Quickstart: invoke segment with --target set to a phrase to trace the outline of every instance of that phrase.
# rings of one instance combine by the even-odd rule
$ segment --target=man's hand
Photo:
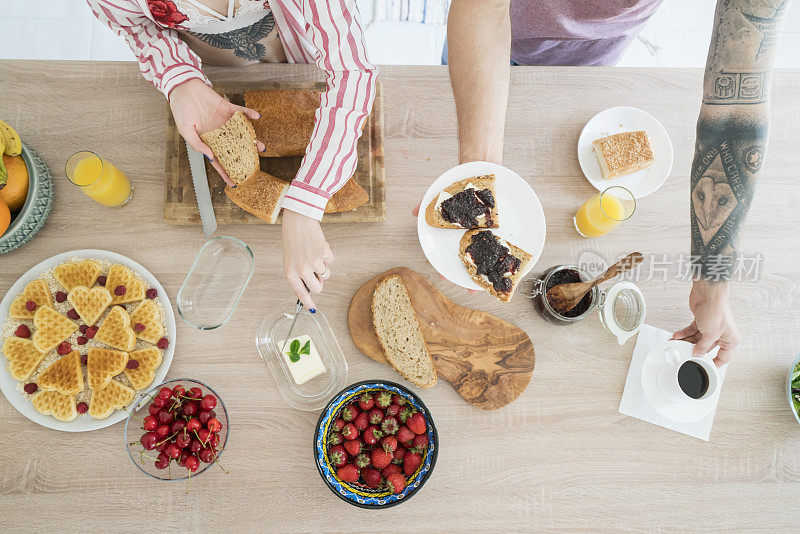
[[[694,315],[694,321],[687,327],[674,333],[672,339],[687,341],[695,344],[693,352],[695,357],[701,357],[718,345],[719,350],[713,362],[719,367],[727,363],[740,340],[740,336],[734,321],[729,304],[729,286],[727,282],[716,282],[705,280],[696,280],[693,285],[689,300],[689,306]]]
[[[200,79],[193,78],[173,88],[169,95],[169,100],[174,119],[178,130],[190,146],[196,151],[204,154],[228,185],[236,187],[215,157],[212,151],[201,139],[199,135],[224,125],[236,111],[242,111],[250,118],[254,120],[260,118],[260,114],[254,110],[233,104],[223,98]],[[259,151],[264,151],[264,145],[259,141],[257,145]]]
[[[314,302],[309,293],[320,293],[323,288],[323,280],[330,278],[330,266],[334,259],[333,254],[325,238],[318,221],[290,210],[284,210],[282,224],[284,275],[289,284],[305,307],[312,313],[316,312]]]

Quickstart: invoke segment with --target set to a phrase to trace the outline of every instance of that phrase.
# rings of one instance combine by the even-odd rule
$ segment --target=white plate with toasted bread
[[[13,284],[0,302],[0,325],[5,325],[9,321],[9,313],[12,302],[25,288],[28,283],[38,279],[58,265],[76,259],[90,259],[109,264],[120,264],[131,270],[149,287],[157,290],[157,298],[163,310],[163,335],[169,340],[169,345],[162,352],[161,362],[155,370],[152,383],[134,392],[132,403],[136,401],[140,394],[153,386],[163,382],[171,363],[174,353],[176,334],[176,325],[171,303],[163,287],[152,273],[136,262],[120,254],[103,250],[84,249],[61,253],[46,259],[35,265],[26,272]],[[51,429],[73,432],[91,431],[112,425],[127,418],[128,414],[124,409],[117,409],[105,418],[97,419],[87,414],[80,415],[69,421],[58,420],[53,415],[44,415],[35,409],[31,401],[25,393],[18,388],[18,383],[6,369],[7,360],[2,351],[2,342],[0,342],[0,390],[16,410],[35,423]],[[91,340],[88,345],[80,347],[73,343],[73,347],[83,354],[92,345]],[[129,311],[139,303],[135,302],[127,305]],[[46,357],[42,365],[47,363]],[[81,398],[82,392],[76,396]],[[48,351],[48,355],[55,351]]]
[[[521,279],[534,266],[544,247],[546,231],[545,216],[539,199],[528,183],[512,170],[494,163],[477,161],[463,164],[448,170],[436,179],[425,194],[421,202],[417,223],[418,235],[421,246],[428,260],[441,275],[452,282],[468,289],[481,290],[486,289],[474,281],[467,270],[459,255],[461,240],[467,229],[451,229],[431,226],[426,220],[426,210],[445,189],[457,182],[471,178],[489,175],[495,175],[494,191],[499,227],[490,229],[496,236],[511,243],[528,253],[530,257],[518,275]]]
[[[673,162],[673,148],[670,138],[662,124],[654,117],[645,111],[633,107],[621,106],[606,109],[598,113],[587,122],[580,135],[577,148],[579,164],[586,178],[600,192],[612,186],[622,186],[629,190],[635,198],[643,198],[658,190],[670,174]],[[649,139],[652,150],[653,162],[647,167],[629,174],[604,180],[602,169],[592,145],[594,141],[620,133],[644,131]]]

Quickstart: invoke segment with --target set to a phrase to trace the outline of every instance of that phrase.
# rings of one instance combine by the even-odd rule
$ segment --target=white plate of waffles
[[[587,122],[580,135],[578,142],[578,157],[580,166],[586,178],[600,192],[612,186],[622,186],[629,190],[635,198],[643,198],[658,190],[665,182],[670,174],[673,162],[673,147],[667,131],[657,119],[645,111],[634,107],[622,106],[605,109],[598,113]],[[630,174],[609,179],[604,179],[597,157],[594,152],[592,144],[595,140],[619,133],[645,130],[650,140],[652,148],[653,162],[650,166]]]
[[[85,249],[58,254],[32,267],[13,284],[0,303],[0,391],[22,415],[45,427],[72,432],[89,431],[112,425],[128,417],[125,409],[143,392],[164,380],[173,358],[176,333],[176,326],[171,304],[163,287],[147,269],[125,256],[109,251]]]

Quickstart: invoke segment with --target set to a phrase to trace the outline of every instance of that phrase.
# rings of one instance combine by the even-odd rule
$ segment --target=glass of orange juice
[[[573,220],[576,229],[580,235],[586,238],[602,236],[610,232],[623,221],[631,217],[635,211],[636,203],[634,196],[628,189],[620,186],[612,186],[594,195],[578,208]]]
[[[133,187],[124,173],[107,160],[90,151],[81,151],[71,155],[66,164],[66,175],[71,182],[79,187],[88,196],[97,202],[105,206],[116,207],[125,205],[133,195]]]

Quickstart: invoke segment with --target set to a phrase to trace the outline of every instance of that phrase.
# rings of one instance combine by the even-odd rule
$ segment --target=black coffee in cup
[[[686,395],[694,399],[698,399],[705,395],[709,386],[709,379],[708,374],[704,367],[695,361],[689,360],[680,365],[677,378],[680,388]]]

